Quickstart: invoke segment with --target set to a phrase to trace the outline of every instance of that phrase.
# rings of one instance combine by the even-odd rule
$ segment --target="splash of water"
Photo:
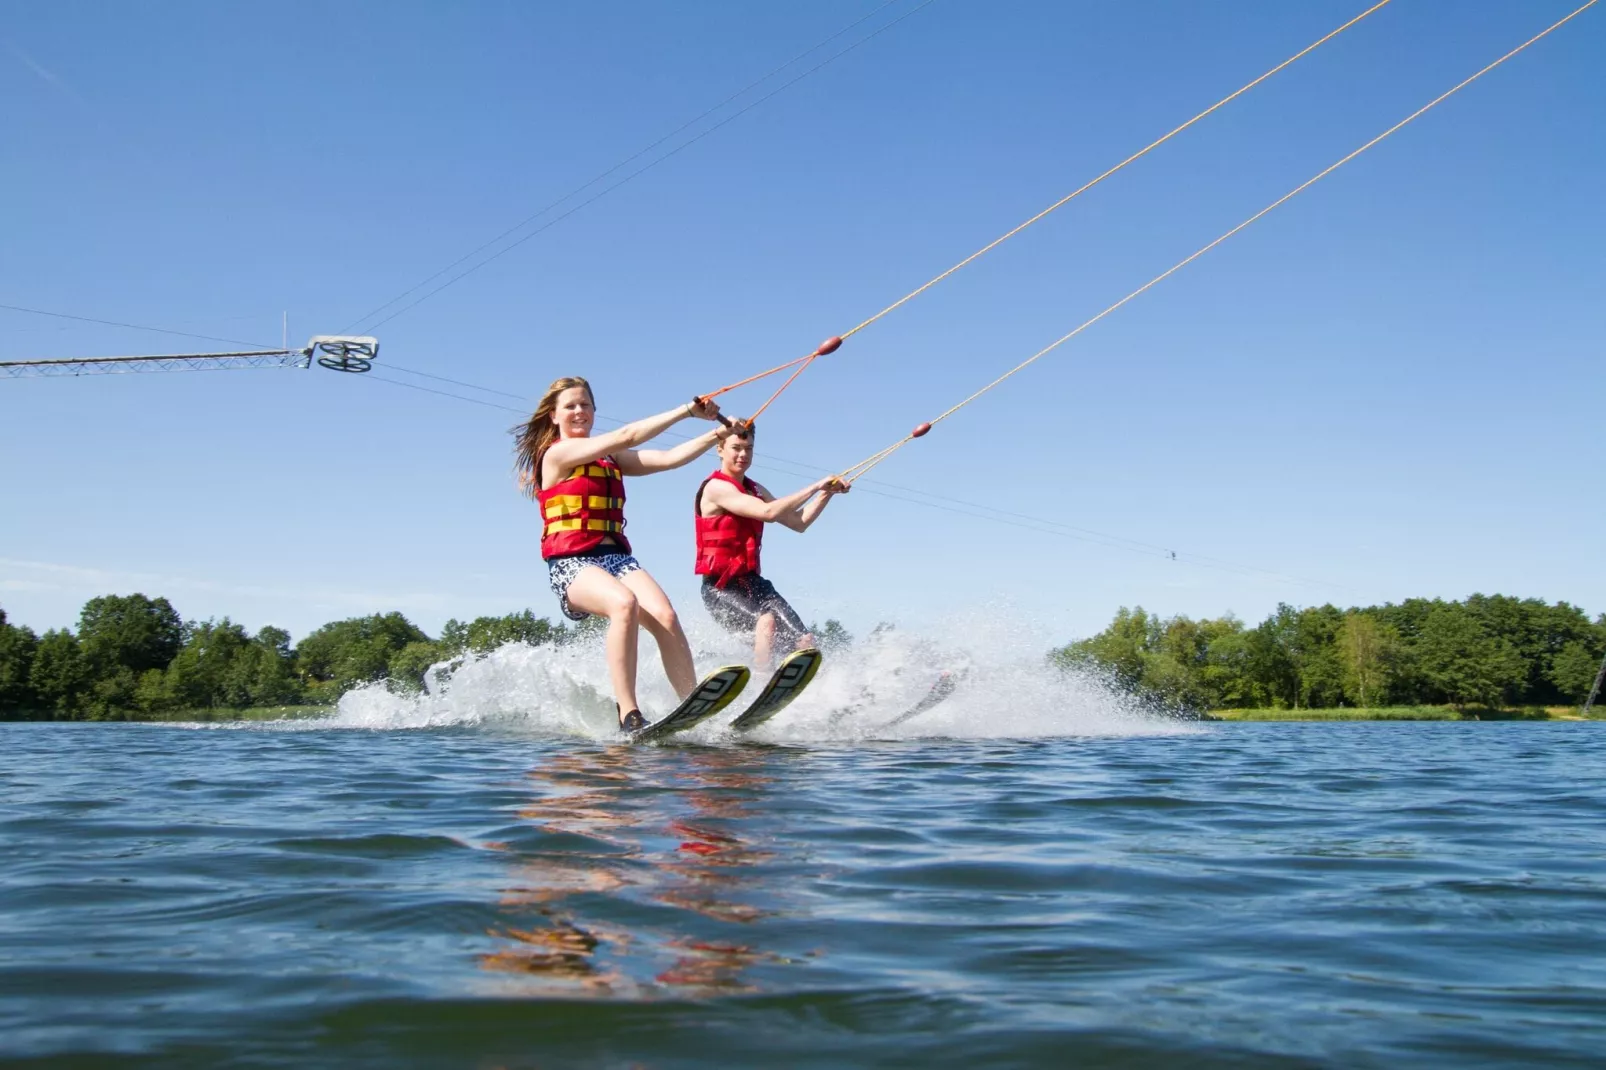
[[[1043,655],[1049,644],[1016,614],[994,608],[928,623],[919,632],[882,626],[862,641],[826,651],[825,664],[808,690],[772,722],[745,737],[778,744],[925,737],[1008,738],[1174,734],[1198,729],[1160,713],[1093,674],[1056,668]],[[379,683],[343,695],[335,715],[318,726],[387,730],[447,726],[470,726],[532,734],[614,739],[616,719],[600,638],[557,647],[511,643],[492,652],[447,663],[450,676],[419,695],[395,694]],[[711,627],[689,629],[699,669],[751,661],[751,647]],[[649,637],[643,635],[639,695],[650,718],[663,715],[676,704]],[[929,711],[889,729],[886,725],[926,696],[943,673],[953,673],[958,685],[951,696]],[[731,717],[723,714],[677,739],[711,743],[737,738],[724,727]],[[756,677],[732,706],[733,714],[758,695],[764,679]]]

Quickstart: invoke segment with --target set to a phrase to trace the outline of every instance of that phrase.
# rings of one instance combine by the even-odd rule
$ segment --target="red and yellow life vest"
[[[563,479],[538,491],[537,497],[544,521],[541,552],[544,559],[580,553],[596,548],[611,536],[622,553],[630,553],[629,543],[623,534],[625,490],[621,472],[611,457],[606,457],[575,468]]]
[[[722,589],[735,577],[759,572],[764,521],[725,513],[712,517],[701,516],[701,501],[703,490],[713,480],[718,479],[730,483],[746,494],[759,497],[756,484],[745,477],[739,482],[721,471],[715,472],[700,486],[696,496],[695,513],[697,552],[695,573],[715,576],[715,586]]]

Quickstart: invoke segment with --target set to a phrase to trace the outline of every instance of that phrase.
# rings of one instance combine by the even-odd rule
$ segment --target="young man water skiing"
[[[702,598],[716,622],[730,632],[753,635],[755,668],[768,668],[777,647],[786,652],[814,645],[814,640],[795,611],[760,572],[760,552],[765,524],[777,522],[797,532],[806,531],[836,494],[847,493],[848,487],[829,476],[779,500],[746,475],[753,458],[754,431],[751,423],[740,423],[718,434],[720,467],[698,489],[694,505],[697,551],[695,572],[703,577]]]

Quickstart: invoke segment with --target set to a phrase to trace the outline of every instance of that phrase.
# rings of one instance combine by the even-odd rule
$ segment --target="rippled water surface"
[[[1119,1066],[1601,1065],[1606,1055],[1606,797],[1598,724],[1231,724],[1030,739],[918,739],[637,747],[477,725],[378,731],[329,726],[0,725],[0,1064],[50,1066]]]

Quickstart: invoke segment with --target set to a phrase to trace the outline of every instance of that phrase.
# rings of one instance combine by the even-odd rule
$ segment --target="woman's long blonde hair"
[[[584,388],[594,407],[595,396],[587,380],[579,377],[563,377],[554,381],[541,397],[528,421],[514,427],[509,431],[515,438],[515,468],[520,489],[533,498],[537,496],[540,486],[541,465],[545,452],[559,438],[559,431],[552,419],[558,396],[565,390],[576,387]]]

